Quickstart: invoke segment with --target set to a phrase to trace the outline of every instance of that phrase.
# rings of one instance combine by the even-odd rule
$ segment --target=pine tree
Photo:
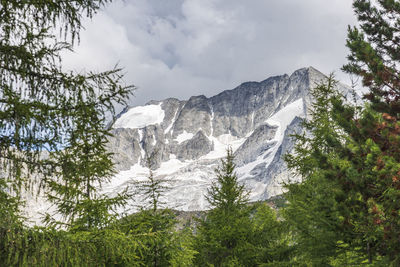
[[[332,90],[316,101],[315,109],[325,115],[324,119],[315,111],[311,120],[305,124],[311,135],[296,135],[299,144],[296,149],[296,154],[287,158],[290,167],[303,177],[303,182],[296,185],[290,185],[287,197],[290,203],[286,213],[296,230],[300,251],[308,253],[309,260],[326,264],[360,264],[365,262],[397,266],[400,262],[400,206],[398,177],[400,173],[400,131],[399,116],[400,112],[399,81],[399,25],[400,3],[396,1],[376,0],[378,1],[356,0],[353,5],[360,26],[349,28],[347,45],[350,50],[349,63],[342,68],[349,73],[359,75],[369,91],[365,96],[368,101],[362,108],[346,104],[342,97]],[[315,247],[311,244],[322,244]],[[328,82],[325,88],[330,87]]]
[[[360,264],[366,261],[370,263],[379,262],[395,261],[395,258],[387,257],[395,246],[390,246],[387,240],[383,223],[386,219],[384,214],[388,211],[385,206],[389,197],[393,198],[388,193],[391,189],[392,177],[397,171],[398,163],[383,155],[381,150],[374,141],[374,125],[382,122],[382,117],[368,106],[355,106],[346,102],[343,96],[334,89],[334,83],[331,77],[326,83],[319,86],[313,90],[314,101],[312,108],[312,119],[304,122],[306,133],[296,135],[295,153],[286,156],[287,165],[298,175],[302,177],[302,183],[286,186],[290,190],[284,195],[290,203],[285,210],[285,217],[294,230],[299,258],[314,265],[345,264]],[[388,163],[385,167],[382,160]]]
[[[379,254],[388,256],[395,264],[400,264],[400,244],[399,240],[400,234],[399,178],[400,172],[400,83],[399,55],[400,49],[400,2],[395,0],[387,1],[382,0],[376,1],[357,0],[352,3],[359,22],[359,27],[349,28],[347,45],[350,50],[349,63],[342,68],[349,73],[361,76],[364,86],[369,88],[369,92],[364,96],[371,104],[371,108],[375,113],[369,112],[368,116],[357,125],[357,134],[368,136],[369,153],[365,161],[375,172],[371,173],[371,177],[373,189],[366,190],[367,194],[363,194],[370,207],[370,217],[375,221],[374,234],[379,234],[381,239],[377,242]]]
[[[350,50],[349,61],[343,68],[346,72],[360,76],[364,86],[368,87],[370,91],[364,96],[372,103],[372,107],[379,112],[390,114],[392,116],[396,116],[400,113],[399,82],[399,66],[400,36],[399,38],[400,26],[399,18],[400,10],[400,3],[396,0],[356,0],[352,3],[359,23],[359,28],[355,27],[349,27],[348,33],[347,46]]]

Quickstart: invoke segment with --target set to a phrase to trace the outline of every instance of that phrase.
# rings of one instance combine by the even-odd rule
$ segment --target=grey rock
[[[117,171],[125,170],[130,168],[133,165],[137,163],[141,156],[140,151],[141,151],[140,147],[138,131],[137,129],[130,129],[121,128],[112,130],[113,136],[109,137],[109,142],[107,146],[110,152],[114,153],[113,160]]]
[[[237,165],[239,167],[251,162],[255,161],[258,157],[264,154],[264,152],[270,149],[274,146],[276,142],[271,141],[275,136],[278,126],[271,126],[267,124],[264,124],[255,129],[254,131],[246,140],[236,151],[234,155],[235,157],[235,162]]]
[[[275,154],[273,159],[271,162],[259,178],[262,181],[268,184],[272,184],[277,183],[289,181],[292,175],[291,175],[284,160],[284,155],[292,153],[295,145],[294,134],[299,134],[303,133],[302,122],[304,119],[296,116],[294,119],[285,131],[284,137],[282,143]],[[267,199],[275,195],[267,189],[267,188],[262,197],[262,199]],[[274,179],[279,176],[284,181],[280,181]],[[277,184],[276,186],[282,186]]]
[[[252,192],[253,200],[264,199],[280,193],[282,189],[282,182],[295,178],[288,170],[283,158],[286,153],[293,153],[294,142],[290,135],[302,131],[301,120],[310,116],[309,110],[312,100],[310,91],[327,78],[324,74],[311,67],[297,70],[291,75],[274,76],[260,82],[246,82],[231,90],[226,90],[215,96],[208,98],[202,95],[192,97],[185,101],[172,98],[160,101],[150,101],[147,105],[160,105],[165,115],[161,123],[138,129],[114,129],[109,145],[110,151],[115,153],[114,159],[118,170],[128,170],[135,164],[146,166],[146,155],[151,157],[151,167],[159,178],[171,178],[177,181],[172,190],[166,197],[171,207],[180,207],[184,209],[205,209],[207,204],[203,196],[215,176],[213,171],[220,161],[214,156],[223,157],[218,151],[222,151],[220,139],[230,138],[238,144],[235,151],[235,161],[238,167],[238,177]],[[297,100],[302,100],[303,106],[293,117],[293,121],[284,129],[268,124],[267,119]],[[179,160],[181,167],[170,171],[160,167],[171,160]],[[337,88],[345,94],[351,93],[351,88],[338,83]],[[114,188],[109,194],[117,192],[123,188]],[[278,131],[284,134],[282,139]]]
[[[197,159],[213,150],[213,143],[204,135],[203,131],[198,131],[196,135],[191,139],[184,142],[179,146],[176,152],[176,155],[178,159],[183,160],[193,160]]]

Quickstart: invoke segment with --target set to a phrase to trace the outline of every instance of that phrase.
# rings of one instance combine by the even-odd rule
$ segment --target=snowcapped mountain
[[[327,77],[314,68],[310,67],[297,70],[291,76],[285,75],[272,77],[260,82],[246,82],[234,89],[225,91],[213,97],[195,96],[185,101],[172,98],[160,101],[151,101],[146,105],[125,109],[118,117],[112,126],[114,135],[110,140],[109,149],[115,153],[115,162],[119,173],[107,184],[103,186],[102,192],[112,195],[122,191],[136,181],[145,180],[150,171],[146,168],[146,155],[151,156],[151,167],[155,178],[172,180],[170,184],[171,188],[166,195],[164,200],[170,208],[185,210],[200,210],[208,208],[204,196],[209,186],[215,177],[214,170],[225,155],[228,145],[234,150],[239,180],[244,183],[251,193],[251,200],[263,200],[282,192],[282,182],[295,178],[290,175],[281,156],[293,149],[293,142],[289,135],[301,129],[301,118],[306,117],[310,102],[309,89]],[[348,87],[339,84],[339,90],[350,91]],[[127,205],[133,209],[137,203],[133,200]]]

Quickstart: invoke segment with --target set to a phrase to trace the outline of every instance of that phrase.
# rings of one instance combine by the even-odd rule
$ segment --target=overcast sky
[[[349,81],[348,76],[340,72],[340,68],[346,61],[347,50],[345,46],[347,27],[356,23],[349,0],[203,0],[114,0],[113,4],[108,5],[92,19],[84,22],[85,29],[81,34],[81,40],[74,53],[65,54],[64,62],[67,67],[78,71],[87,70],[105,70],[111,68],[117,63],[124,68],[126,82],[138,86],[135,97],[130,100],[131,105],[141,105],[153,99],[159,100],[171,97],[186,99],[193,95],[201,95],[212,96],[224,90],[233,88],[245,81],[261,81],[273,75],[290,74],[295,70],[304,67],[312,66],[325,73],[336,72],[337,77],[343,81]]]

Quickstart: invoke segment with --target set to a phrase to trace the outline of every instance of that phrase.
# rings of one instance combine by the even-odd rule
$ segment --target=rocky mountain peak
[[[305,117],[311,98],[309,93],[310,89],[327,77],[313,67],[298,69],[290,75],[273,76],[260,82],[245,82],[233,89],[224,91],[209,98],[203,95],[190,97],[187,101],[173,98],[160,101],[151,101],[144,106],[127,108],[114,123],[114,137],[110,138],[109,149],[116,154],[114,160],[119,171],[110,184],[105,186],[104,192],[111,194],[118,192],[135,180],[145,179],[148,174],[145,162],[146,156],[150,155],[152,160],[152,168],[156,177],[173,180],[172,189],[165,197],[170,207],[186,210],[207,209],[204,197],[205,190],[215,177],[213,170],[224,156],[228,145],[235,151],[238,177],[251,191],[252,200],[265,199],[281,192],[281,181],[287,180],[290,176],[282,159],[282,155],[294,149],[290,134],[301,130],[301,118]],[[344,91],[349,89],[342,86]]]
[[[171,208],[183,210],[203,210],[208,208],[204,196],[215,177],[214,170],[226,154],[226,148],[231,147],[234,152],[238,178],[250,192],[251,201],[263,200],[282,193],[282,182],[297,180],[288,171],[282,157],[293,150],[294,143],[289,135],[302,131],[301,120],[306,117],[311,101],[310,90],[327,77],[313,67],[298,69],[290,75],[274,76],[259,82],[245,82],[233,89],[224,91],[212,97],[194,96],[186,100],[171,98],[159,101],[150,101],[145,106],[128,107],[119,114],[111,125],[114,136],[109,138],[108,150],[114,153],[114,162],[118,172],[109,183],[102,185],[101,192],[105,194],[114,195],[128,188],[134,195],[135,191],[133,183],[148,178],[147,157],[151,158],[151,166],[155,179],[168,179],[171,188],[162,200]],[[48,209],[48,203],[39,200],[40,206],[33,200],[29,200],[29,217],[37,218],[37,211]],[[134,199],[128,202],[128,212],[134,211],[138,206]],[[339,84],[337,88],[346,94],[352,93],[349,87]]]

